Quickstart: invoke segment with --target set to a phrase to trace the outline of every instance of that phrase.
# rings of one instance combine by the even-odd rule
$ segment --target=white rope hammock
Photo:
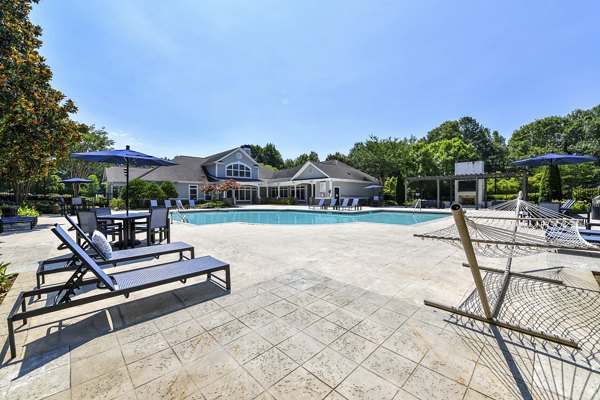
[[[600,248],[584,240],[579,233],[579,220],[570,217],[543,207],[536,206],[521,199],[521,192],[518,198],[486,209],[465,211],[465,218],[475,253],[483,256],[508,258],[525,256],[560,249],[575,249],[600,250]],[[424,238],[442,240],[462,248],[457,227],[453,225],[434,232],[414,236]]]

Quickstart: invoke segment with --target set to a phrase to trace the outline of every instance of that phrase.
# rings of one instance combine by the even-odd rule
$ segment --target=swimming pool
[[[188,223],[199,225],[238,222],[257,224],[296,225],[325,224],[335,224],[357,222],[364,222],[406,225],[411,225],[446,217],[449,214],[376,211],[370,211],[354,213],[315,211],[271,210],[229,210],[225,211],[210,211],[184,212],[185,216]],[[181,221],[181,217],[176,213],[172,215],[173,220]]]

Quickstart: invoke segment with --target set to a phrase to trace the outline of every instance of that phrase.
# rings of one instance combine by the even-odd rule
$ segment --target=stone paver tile
[[[362,364],[362,366],[400,387],[404,384],[410,375],[415,369],[418,364],[382,347],[378,347]]]
[[[272,293],[280,297],[285,299],[285,298],[298,294],[300,291],[289,286],[285,285],[284,285],[270,291]]]
[[[357,363],[360,363],[364,360],[377,348],[378,345],[352,332],[348,332],[343,335],[332,343],[330,345],[331,348]]]
[[[573,364],[571,359],[565,361],[543,354],[537,354],[533,380],[534,385],[547,391],[565,398],[587,398],[591,399],[600,396],[600,371],[586,366]]]
[[[280,287],[284,286],[284,284],[279,282],[275,280],[268,280],[270,281],[265,281],[258,284],[259,287],[265,290],[270,291],[271,291]]]
[[[264,391],[266,392],[262,392],[259,396],[253,399],[256,400],[276,400],[276,398],[268,392]]]
[[[331,303],[325,301],[321,299],[317,299],[316,301],[304,307],[305,309],[314,313],[322,317],[324,317],[339,309],[339,307]]]
[[[126,328],[116,332],[116,334],[120,344],[123,345],[129,343],[158,332],[159,330],[155,323],[152,321],[147,321],[149,322],[140,323]]]
[[[287,284],[288,286],[300,291],[303,291],[313,286],[317,285],[317,283],[313,281],[305,279],[300,279]]]
[[[335,391],[333,391],[323,400],[348,400],[340,394]]]
[[[322,400],[331,390],[327,385],[308,372],[305,368],[300,367],[285,377],[271,388],[269,390],[277,400]]]
[[[154,319],[153,322],[157,325],[158,329],[162,331],[175,326],[179,325],[192,319],[192,317],[184,308],[183,310],[179,310],[165,315],[159,318]]]
[[[318,300],[318,298],[310,294],[305,292],[302,292],[295,295],[288,297],[287,300],[301,307],[305,307],[310,304]]]
[[[392,400],[398,391],[398,387],[383,379],[362,367],[359,367],[335,389],[341,394],[349,400]]]
[[[247,299],[253,298],[254,297],[263,293],[265,293],[265,289],[262,288],[257,285],[253,285],[245,288],[236,290],[235,293]]]
[[[481,341],[471,339],[448,330],[445,330],[441,332],[433,346],[436,347],[441,347],[470,360],[477,362],[480,358],[484,345]]]
[[[473,390],[469,388],[468,388],[463,399],[464,400],[491,400],[491,398]]]
[[[112,371],[105,375],[93,379],[76,386],[73,386],[71,390],[73,400],[94,400],[100,398],[112,399],[130,392],[134,390],[134,387],[129,376],[127,369],[124,367]]]
[[[347,330],[325,319],[321,319],[308,327],[304,329],[304,332],[326,345],[328,345],[335,340],[344,334]]]
[[[442,346],[441,343],[433,346],[421,361],[421,365],[449,378],[463,385],[468,385],[475,367],[475,362],[461,356],[456,350],[451,347]]]
[[[521,399],[519,388],[514,378],[505,376],[504,373],[500,373],[481,364],[477,364],[473,373],[469,386],[472,389],[487,396],[497,399],[505,399],[512,400]],[[521,382],[520,384],[525,384]]]
[[[357,325],[351,329],[351,331],[377,344],[381,344],[390,336],[394,333],[394,329],[388,327],[380,324],[376,322],[366,319],[361,322]]]
[[[252,332],[232,342],[225,346],[232,356],[237,359],[240,364],[243,364],[247,362],[270,349],[272,345],[262,337],[256,333]]]
[[[445,399],[452,400],[457,399],[462,399],[466,391],[467,387],[424,367],[419,366],[409,378],[403,387],[403,389],[419,398],[432,399]]]
[[[374,292],[368,291],[362,295],[359,299],[367,301],[381,307],[383,306],[391,300],[391,298]]]
[[[282,275],[275,278],[274,277],[274,281],[275,281],[282,284],[287,284],[303,278],[294,273],[287,273],[289,274]]]
[[[181,363],[171,348],[159,352],[130,364],[127,366],[133,383],[136,388],[181,366]]]
[[[161,376],[137,388],[136,392],[138,399],[190,399],[190,395],[197,391],[198,389],[189,375],[184,369],[177,369]]]
[[[204,328],[200,324],[197,320],[191,320],[162,331],[163,336],[171,346],[175,345],[182,342],[199,335],[205,332]]]
[[[230,314],[230,313],[223,309],[219,309],[219,310],[203,315],[196,320],[207,330],[210,330],[227,323],[232,321],[236,318]]]
[[[300,309],[284,316],[281,319],[288,323],[292,326],[300,330],[301,330],[319,320],[320,318],[319,316],[311,312],[304,309]]]
[[[50,352],[25,358],[20,362],[14,362],[10,364],[6,364],[0,368],[0,387],[4,387],[6,392],[12,380],[25,381],[31,376],[38,375],[63,366],[69,366],[72,361],[68,347],[62,347]],[[0,395],[4,392],[0,389]]]
[[[444,329],[448,324],[444,319],[449,319],[450,315],[448,312],[429,307],[422,307],[411,316],[423,322],[428,323],[437,327]]]
[[[366,290],[354,285],[346,285],[335,289],[338,291],[342,293],[351,295],[357,298],[368,292]]]
[[[70,369],[70,365],[65,365],[40,373],[34,374],[30,373],[14,380],[12,382],[8,391],[6,398],[18,400],[40,399],[69,389],[70,377],[69,378]]]
[[[68,389],[44,398],[44,400],[71,400],[71,391],[72,390]],[[135,399],[135,398],[136,397],[132,398]]]
[[[349,330],[359,323],[364,319],[363,317],[344,309],[339,309],[324,317],[329,321],[344,328]]]
[[[253,330],[260,328],[277,320],[279,318],[271,313],[263,309],[260,309],[245,315],[238,319]]]
[[[186,364],[197,359],[203,355],[219,347],[219,345],[212,337],[209,333],[205,332],[199,335],[172,346],[172,348],[182,363]]]
[[[278,344],[277,347],[300,365],[321,351],[325,346],[324,344],[302,332],[299,333]]]
[[[399,328],[408,318],[408,317],[385,308],[380,308],[368,317],[368,319],[389,327],[395,329]]]
[[[251,300],[260,307],[264,307],[282,300],[282,298],[270,292],[264,292],[252,298]]]
[[[384,342],[382,346],[413,361],[418,363],[436,341],[441,329],[419,321],[409,320],[404,324]]]
[[[323,282],[322,285],[335,290],[339,290],[342,289],[348,285],[348,284],[335,279],[330,279],[328,280]]]
[[[409,317],[413,315],[419,308],[419,307],[411,303],[405,301],[394,299],[396,300],[392,300],[384,305],[383,308],[390,310],[395,312]]]
[[[299,307],[292,303],[285,300],[280,301],[272,304],[263,308],[279,317],[282,317],[286,315],[299,309]]]
[[[226,344],[250,332],[252,330],[238,320],[234,320],[224,325],[222,325],[209,331],[209,332],[214,339],[222,345]]]
[[[304,292],[319,298],[321,298],[329,294],[333,291],[333,289],[328,287],[323,284],[319,284],[308,289]]]
[[[484,345],[481,351],[478,363],[482,364],[502,374],[515,376],[515,379],[519,379],[528,383],[534,383],[534,359],[535,353],[531,352],[526,352],[520,351],[518,347],[505,343],[502,350],[497,345]]]
[[[255,303],[251,300],[247,300],[227,307],[224,309],[235,317],[238,318],[251,312],[255,311],[262,307]]]
[[[234,371],[239,368],[239,364],[235,360],[229,353],[220,349],[215,350],[215,351],[208,353],[197,360],[185,366],[185,369],[189,374],[199,388],[204,388],[221,377],[226,375]]]
[[[294,361],[278,349],[273,347],[255,358],[244,364],[244,368],[265,387],[268,388],[299,366]]]
[[[87,358],[112,348],[120,346],[116,334],[107,334],[92,339],[79,344],[70,346],[71,349],[70,356],[72,362]],[[32,340],[28,336],[28,341]]]
[[[220,400],[239,399],[255,399],[263,390],[260,384],[247,372],[240,368],[237,369],[237,370],[221,378],[204,388],[202,388],[202,392],[207,400],[222,399]]]
[[[354,313],[362,316],[367,317],[380,308],[376,305],[361,298],[357,298],[345,306],[344,308]]]
[[[327,294],[322,299],[331,303],[339,307],[343,307],[355,300],[357,296],[350,294],[340,292],[335,290]]]
[[[346,378],[346,377],[359,365],[335,351],[327,348],[321,352],[304,364],[303,367],[331,387],[334,388]]]
[[[235,293],[232,293],[227,295],[216,298],[211,301],[213,301],[217,304],[222,307],[226,307],[240,302],[245,300],[245,298],[240,295]]]
[[[126,363],[130,363],[146,357],[150,355],[163,350],[170,346],[160,332],[158,332],[121,346],[121,350]]]
[[[106,351],[84,359],[71,363],[71,385],[75,386],[93,378],[103,375],[115,369],[121,368],[125,366],[125,362],[119,347],[115,347]]]
[[[281,320],[277,320],[272,323],[266,325],[256,331],[263,337],[272,344],[276,345],[296,334],[298,330],[285,322]]]
[[[420,400],[420,399],[407,392],[402,389],[400,389],[396,395],[393,400]]]
[[[187,311],[194,319],[201,318],[205,315],[218,310],[222,308],[218,304],[211,300],[190,306],[186,308]]]

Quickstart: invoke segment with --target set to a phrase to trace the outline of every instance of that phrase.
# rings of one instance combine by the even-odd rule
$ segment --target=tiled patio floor
[[[370,288],[374,284],[365,277],[343,279],[343,271],[335,270],[336,277],[304,268],[283,267],[281,273],[273,273],[271,277],[245,286],[235,284],[231,295],[201,279],[184,285],[176,284],[132,295],[128,301],[119,298],[94,305],[33,319],[16,337],[20,351],[17,360],[8,361],[6,343],[3,350],[4,363],[0,371],[0,394],[11,399],[160,399],[165,398],[188,399],[415,399],[587,399],[600,398],[599,335],[598,315],[580,321],[574,334],[584,347],[578,351],[453,316],[402,298],[401,291],[392,296]],[[31,287],[34,280],[32,272],[23,272],[6,301],[12,304],[17,290]],[[592,295],[584,301],[597,301],[597,292],[580,289]],[[545,301],[531,307],[545,313]],[[515,292],[527,292],[532,288],[516,285]],[[6,327],[0,325],[1,340],[5,341]],[[1,310],[6,316],[8,305],[3,303]],[[565,294],[552,294],[563,302]],[[526,315],[536,315],[535,310],[528,309]],[[545,319],[553,325],[552,315]],[[235,262],[231,273],[236,277]]]

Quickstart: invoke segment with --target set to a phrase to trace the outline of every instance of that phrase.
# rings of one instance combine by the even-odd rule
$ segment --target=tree
[[[267,143],[262,149],[260,153],[258,158],[255,158],[257,162],[269,165],[279,169],[283,168],[284,162],[280,152],[276,149],[275,145],[271,143]]]
[[[371,135],[367,141],[356,143],[350,151],[348,157],[349,164],[358,169],[378,179],[382,186],[388,176],[405,176],[407,169],[407,164],[410,144],[408,140],[401,140],[394,138],[381,139],[376,136]]]
[[[15,199],[19,204],[26,198],[32,183],[48,175],[59,159],[67,155],[80,138],[80,126],[70,119],[70,115],[78,111],[73,102],[51,86],[52,72],[38,51],[41,45],[41,28],[31,23],[29,16],[34,0],[0,2],[0,141],[3,147],[0,157],[0,175],[10,182],[15,195]]]
[[[166,196],[164,192],[159,186],[156,182],[148,182],[146,189],[146,195],[148,199],[165,200]]]
[[[317,153],[311,150],[310,154],[303,153],[295,159],[293,160],[289,159],[285,161],[284,166],[286,168],[292,168],[298,166],[303,165],[308,161],[314,161],[318,162],[319,161],[319,157]]]
[[[539,202],[550,202],[554,200],[562,200],[562,186],[559,167],[555,165],[551,165],[544,168],[540,185],[540,195]]]
[[[419,142],[413,146],[410,159],[414,162],[417,168],[417,175],[422,176],[449,175],[453,175],[455,163],[461,161],[474,161],[478,159],[478,155],[477,151],[473,145],[466,143],[457,137],[450,139],[446,139],[430,143],[423,141]]]
[[[347,156],[339,152],[337,152],[333,154],[328,154],[326,158],[326,161],[333,160],[337,160],[349,165],[350,165],[350,161],[349,161]]]
[[[81,141],[72,148],[71,152],[84,152],[110,150],[114,144],[113,140],[109,138],[107,133],[104,127],[98,129],[93,125],[88,127],[83,124],[81,134]],[[107,164],[85,161],[73,158],[67,157],[61,161],[59,169],[64,176],[68,178],[74,178],[85,177],[92,174],[98,175],[102,173]]]
[[[82,191],[86,196],[91,197],[95,196],[98,192],[100,188],[100,181],[98,177],[94,174],[92,174],[87,177],[87,179],[93,181],[84,185],[83,186]]]
[[[147,198],[147,190],[148,182],[138,178],[139,179],[134,179],[130,181],[128,187],[125,187],[121,194],[121,198],[126,201],[128,198],[130,202],[138,202],[146,198]]]
[[[170,181],[165,181],[160,185],[160,189],[165,193],[166,198],[175,198],[179,196],[178,192],[174,184]]]

